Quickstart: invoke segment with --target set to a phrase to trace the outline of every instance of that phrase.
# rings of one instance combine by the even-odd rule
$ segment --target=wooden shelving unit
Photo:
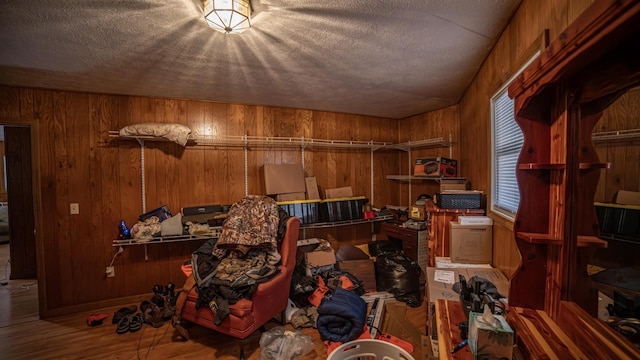
[[[248,183],[247,152],[254,148],[269,147],[294,148],[299,149],[303,152],[301,158],[304,159],[304,151],[314,149],[330,149],[367,150],[371,152],[371,185],[372,193],[369,198],[373,203],[373,157],[375,150],[386,149],[410,151],[411,148],[422,147],[444,147],[451,146],[451,141],[444,140],[443,138],[427,139],[419,141],[396,144],[388,142],[361,141],[353,140],[334,140],[297,137],[229,136],[213,136],[191,135],[187,142],[186,147],[202,146],[207,147],[238,147],[243,148],[245,152],[244,177],[245,195],[248,195]],[[163,137],[138,135],[134,136],[122,136],[117,130],[113,130],[108,132],[110,138],[116,141],[135,141],[139,143],[141,154],[142,198],[142,212],[146,212],[144,177],[145,172],[144,163],[144,152],[145,142],[171,142]],[[157,244],[173,242],[203,240],[211,237],[190,236],[186,235],[177,237],[157,237],[147,241],[136,241],[132,239],[124,240],[114,240],[113,246],[123,246]],[[371,219],[363,219],[307,224],[301,224],[300,229],[306,229],[323,228],[364,224],[371,224],[392,219],[392,216],[382,216]],[[417,178],[415,179],[440,181],[440,178]]]

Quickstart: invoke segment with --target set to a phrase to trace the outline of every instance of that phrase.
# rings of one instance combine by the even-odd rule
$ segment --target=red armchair
[[[279,249],[281,257],[280,273],[268,281],[260,284],[251,299],[242,299],[235,304],[229,306],[231,312],[220,325],[214,325],[214,313],[206,306],[196,310],[196,302],[198,295],[195,287],[191,290],[181,313],[181,319],[221,332],[240,339],[246,338],[272,318],[285,309],[288,303],[289,291],[296,260],[296,252],[300,221],[298,217],[290,217],[287,221],[286,231]]]

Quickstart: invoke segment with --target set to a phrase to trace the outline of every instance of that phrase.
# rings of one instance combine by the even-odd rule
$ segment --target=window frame
[[[517,76],[520,75],[542,52],[538,50],[506,81],[494,93],[490,99],[490,127],[491,137],[490,141],[491,145],[491,185],[490,208],[491,212],[509,221],[514,222],[517,211],[517,207],[513,212],[499,204],[497,197],[497,182],[496,135],[496,111],[495,107],[496,101],[507,92],[509,87]],[[519,189],[515,175],[515,167],[514,170],[514,176],[516,188],[518,189],[518,198],[519,196]],[[513,114],[513,121],[520,132],[522,131],[519,126],[515,121],[515,114]],[[523,140],[517,150],[518,158],[523,144]],[[513,99],[509,99],[512,105],[513,105]],[[519,206],[519,198],[518,200],[518,208]]]

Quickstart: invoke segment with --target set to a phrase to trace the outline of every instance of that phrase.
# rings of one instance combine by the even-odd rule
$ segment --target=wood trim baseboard
[[[45,313],[40,313],[40,319],[44,319],[68,315],[86,312],[89,313],[97,312],[101,309],[122,306],[133,304],[137,306],[144,300],[150,300],[154,294],[149,293],[148,294],[125,297],[93,302],[70,306],[52,309],[48,309]]]

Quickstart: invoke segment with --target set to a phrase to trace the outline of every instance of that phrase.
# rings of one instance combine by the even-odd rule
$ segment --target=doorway
[[[22,126],[4,125],[4,171],[7,194],[9,238],[11,268],[10,279],[37,279],[37,274],[33,195],[32,178],[31,135],[29,126]]]

